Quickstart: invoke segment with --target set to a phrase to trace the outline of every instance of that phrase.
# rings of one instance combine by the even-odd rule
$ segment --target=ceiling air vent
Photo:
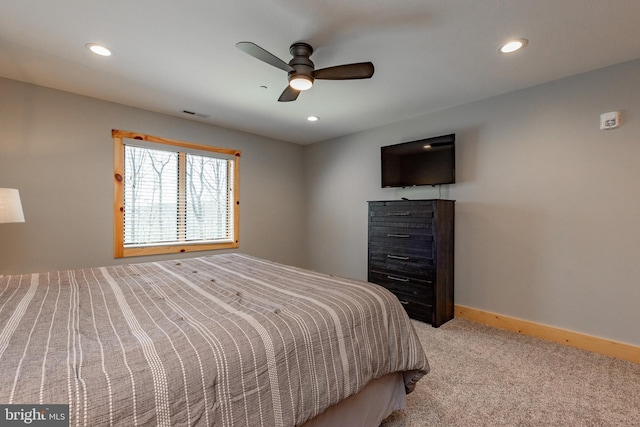
[[[211,116],[203,114],[190,111],[186,110],[182,110],[182,113],[188,115],[201,118],[208,118]]]

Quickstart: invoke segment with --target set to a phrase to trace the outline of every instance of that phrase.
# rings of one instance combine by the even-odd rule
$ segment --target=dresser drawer
[[[382,217],[369,217],[369,226],[377,228],[379,227],[390,228],[400,228],[399,232],[408,232],[404,230],[408,230],[410,232],[426,234],[432,235],[434,225],[430,218],[427,220],[416,218],[412,222],[410,218],[395,218],[397,219]]]
[[[415,302],[403,301],[399,298],[400,302],[410,318],[429,323],[434,325],[434,314],[433,307],[429,305],[420,304]]]
[[[433,276],[435,262],[430,251],[421,252],[414,250],[403,250],[400,248],[378,247],[372,244],[369,250],[369,268],[379,270],[386,270],[419,278],[426,276]]]
[[[433,244],[433,232],[432,227],[415,228],[411,227],[401,227],[379,226],[373,225],[369,227],[369,242],[371,243],[413,247],[423,247],[427,246],[431,247]]]
[[[400,282],[394,282],[392,278],[391,280],[382,285],[393,293],[402,301],[406,301],[430,305],[432,305],[433,299],[433,288],[429,286],[414,285],[410,285]]]
[[[368,279],[369,281],[383,286],[393,291],[401,292],[409,296],[414,295],[421,297],[431,297],[433,294],[433,286],[434,280],[433,275],[422,275],[417,277],[410,275],[404,275],[396,271],[373,268],[369,270]]]
[[[432,260],[434,256],[433,246],[429,244],[427,245],[412,245],[401,242],[374,242],[369,245],[369,251],[371,254],[382,255],[389,255],[398,257],[398,259],[403,258],[408,261],[407,257],[419,259],[423,261]]]
[[[378,202],[369,202],[369,211],[371,217],[402,218],[408,219],[416,217],[416,218],[420,218],[424,221],[425,218],[433,218],[436,204],[432,201],[408,201]]]
[[[435,282],[436,278],[436,268],[431,269],[424,267],[419,267],[413,270],[408,268],[402,269],[387,265],[376,265],[375,263],[369,262],[369,274],[380,274],[385,275],[385,277],[377,276],[377,280],[394,280],[392,279],[385,279],[387,276],[398,277],[402,279],[408,279],[412,281],[416,281],[419,283],[424,283],[426,284]]]
[[[432,226],[434,215],[434,207],[432,203],[421,204],[409,201],[389,204],[383,202],[370,204],[369,215],[369,219],[371,223],[377,225],[400,226],[412,226],[418,228],[424,228]]]
[[[432,323],[434,296],[434,288],[431,281],[421,280],[414,279],[397,275],[392,275],[377,271],[369,271],[369,281],[383,286],[394,294],[400,302],[409,316],[416,319],[427,322]]]

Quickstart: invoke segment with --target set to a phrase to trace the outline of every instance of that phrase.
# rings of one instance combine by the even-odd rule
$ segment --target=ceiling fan
[[[287,63],[254,43],[243,41],[236,44],[237,48],[250,55],[270,65],[288,72],[289,84],[279,97],[278,101],[283,102],[295,101],[301,91],[311,88],[315,79],[338,80],[367,79],[372,77],[374,72],[374,65],[370,62],[355,63],[335,66],[316,70],[313,62],[309,59],[314,50],[309,44],[302,42],[293,43],[290,47],[290,52],[293,58]]]

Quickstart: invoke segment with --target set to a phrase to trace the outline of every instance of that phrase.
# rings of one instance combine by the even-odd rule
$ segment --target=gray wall
[[[113,128],[241,150],[241,251],[273,260],[355,278],[366,279],[367,249],[367,200],[440,197],[456,199],[456,303],[640,346],[639,265],[637,244],[640,240],[640,168],[636,167],[639,158],[640,60],[443,111],[346,137],[304,147],[0,78],[0,186],[20,189],[27,223],[0,225],[0,274],[62,269],[169,258],[164,256],[119,260],[112,259],[113,148],[110,133]],[[380,189],[379,146],[451,132],[457,133],[458,183],[445,188]],[[623,127],[610,131],[598,131],[599,114],[622,109]]]
[[[24,224],[0,224],[0,274],[28,272],[96,266],[167,258],[171,256],[113,259],[113,144],[110,131],[115,128],[197,143],[241,150],[241,208],[240,251],[276,261],[299,265],[303,263],[305,221],[300,208],[305,205],[302,177],[303,147],[183,119],[161,115],[98,100],[0,78],[0,187],[19,188],[26,220]]]
[[[306,147],[308,237],[307,266],[322,271],[366,280],[367,256],[367,200],[446,198],[456,199],[455,303],[640,346],[640,242],[640,61],[635,61],[462,106]],[[453,132],[457,134],[457,184],[441,188],[380,189],[379,146]],[[600,113],[622,110],[622,128],[606,131],[599,130]]]

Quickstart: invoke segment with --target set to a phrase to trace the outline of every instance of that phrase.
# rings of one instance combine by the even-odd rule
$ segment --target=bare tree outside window
[[[187,169],[186,173],[187,181],[186,240],[214,240],[228,237],[229,223],[228,160],[211,158],[187,154]]]
[[[177,240],[176,226],[178,214],[177,194],[178,188],[178,153],[131,146],[125,147],[125,244],[131,244],[169,242]]]

